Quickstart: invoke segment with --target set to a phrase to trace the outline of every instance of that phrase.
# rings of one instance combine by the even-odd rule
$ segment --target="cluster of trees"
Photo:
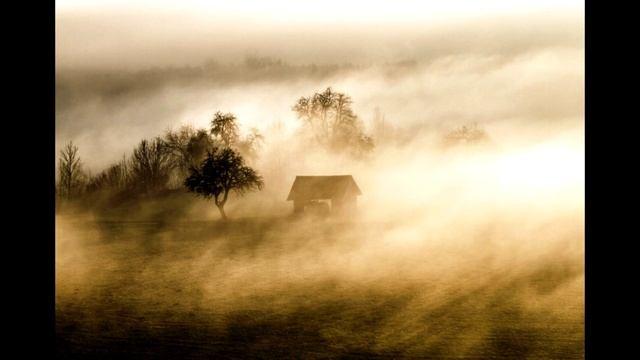
[[[228,195],[232,191],[239,195],[251,190],[261,190],[264,184],[262,177],[253,169],[245,164],[243,156],[253,158],[257,156],[257,150],[263,138],[255,129],[244,139],[240,139],[235,114],[216,112],[211,122],[211,133],[214,143],[213,147],[206,149],[206,156],[199,166],[193,165],[189,167],[189,175],[184,181],[185,187],[190,191],[207,199],[213,199],[223,219],[227,219],[224,207],[228,199]]]
[[[337,92],[329,87],[321,92],[317,92],[310,96],[299,98],[292,109],[300,120],[305,124],[317,144],[331,151],[348,154],[358,158],[363,157],[370,153],[374,147],[373,139],[364,132],[363,125],[354,112],[351,106],[353,102],[350,96],[343,93]]]
[[[470,125],[463,125],[459,127],[455,128],[444,135],[444,144],[447,146],[462,144],[472,144],[477,143],[484,142],[488,140],[488,135],[484,129],[480,127],[477,123],[474,123]]]
[[[236,116],[232,113],[217,112],[213,115],[208,129],[183,126],[175,130],[167,130],[163,136],[141,140],[132,151],[130,156],[125,156],[95,175],[89,175],[83,169],[77,147],[71,141],[61,149],[59,161],[58,195],[63,199],[74,199],[84,197],[104,199],[134,198],[140,196],[154,196],[164,191],[184,188],[202,197],[213,200],[223,219],[227,218],[224,208],[230,194],[234,192],[240,195],[252,190],[261,190],[264,184],[262,177],[251,167],[256,162],[264,137],[254,128],[246,135],[241,137]],[[328,87],[323,91],[299,98],[292,108],[315,144],[328,151],[363,158],[373,150],[375,146],[372,137],[365,132],[363,124],[353,110],[351,97]],[[465,141],[469,142],[485,138],[487,133],[475,126],[458,128],[446,136],[449,142]],[[396,131],[388,124],[380,110],[376,109],[374,115],[374,130],[378,137],[388,137]]]
[[[78,152],[78,147],[71,142],[65,145],[60,153],[59,163],[58,194],[60,198],[68,200],[86,197],[102,197],[119,198],[124,197],[151,196],[163,191],[186,186],[187,189],[207,198],[213,198],[223,217],[226,218],[223,207],[231,190],[241,194],[250,189],[262,188],[262,179],[254,170],[244,164],[246,159],[255,161],[264,137],[254,128],[246,137],[240,137],[236,116],[230,113],[217,112],[213,117],[210,129],[195,129],[189,126],[184,126],[175,131],[169,130],[161,137],[142,140],[133,150],[130,157],[125,157],[93,176],[88,174],[83,168]]]

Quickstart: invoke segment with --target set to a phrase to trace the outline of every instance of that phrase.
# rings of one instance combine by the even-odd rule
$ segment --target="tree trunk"
[[[220,212],[222,219],[226,221],[227,219],[226,212],[225,214],[224,208],[224,204],[220,205],[216,205],[218,208]]]

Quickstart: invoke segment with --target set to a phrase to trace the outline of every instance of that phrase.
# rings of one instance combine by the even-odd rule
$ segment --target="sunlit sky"
[[[372,60],[395,57],[415,57],[412,51],[425,44],[438,48],[454,46],[458,43],[474,41],[479,36],[490,42],[498,36],[519,37],[526,43],[534,43],[531,36],[567,39],[575,36],[567,33],[582,27],[584,4],[580,1],[570,0],[480,1],[464,0],[442,1],[361,1],[327,0],[320,3],[313,1],[262,1],[254,0],[232,1],[182,1],[62,0],[56,2],[56,59],[59,66],[82,67],[86,66],[137,67],[189,64],[194,65],[211,58],[223,61],[232,61],[251,53],[282,58],[294,62],[334,62]],[[426,34],[431,37],[429,41],[419,37]],[[327,54],[342,54],[327,59]],[[434,43],[445,41],[441,46]]]
[[[468,0],[436,1],[347,1],[343,0],[307,1],[192,1],[142,0],[134,1],[58,0],[56,4],[56,63],[63,70],[85,67],[132,68],[172,65],[201,64],[210,59],[220,62],[241,61],[247,55],[271,56],[292,63],[382,62],[409,59],[445,59],[427,72],[396,78],[392,84],[374,74],[360,73],[332,80],[334,85],[346,90],[357,100],[356,107],[366,117],[375,106],[382,106],[396,122],[416,122],[428,118],[435,122],[464,110],[468,117],[499,119],[508,115],[533,118],[553,116],[577,119],[581,116],[582,41],[583,2],[571,0],[478,1]],[[205,126],[214,107],[228,109],[238,114],[245,126],[259,126],[276,119],[290,119],[290,101],[309,91],[307,83],[276,83],[214,89],[195,93],[190,90],[171,90],[169,106],[164,95],[150,95],[147,99],[131,98],[131,104],[120,104],[115,108],[93,109],[91,103],[79,105],[79,112],[61,115],[57,129],[62,133],[68,132],[87,154],[95,149],[92,159],[99,159],[106,144],[119,147],[113,153],[119,156],[143,136],[153,136],[168,126],[185,123]],[[495,163],[493,169],[499,182],[542,188],[576,182],[575,176],[582,173],[581,148],[556,145],[511,154]],[[95,133],[82,138],[82,123],[104,139],[98,143]],[[131,126],[131,119],[136,119],[137,128]]]
[[[480,15],[509,14],[544,11],[559,12],[569,11],[581,13],[584,9],[583,1],[569,0],[464,0],[430,1],[407,0],[389,1],[361,1],[327,0],[320,3],[313,1],[279,0],[273,1],[250,0],[230,1],[214,1],[192,0],[188,1],[148,0],[133,1],[115,0],[62,0],[55,3],[58,11],[108,10],[149,11],[177,11],[203,15],[218,14],[248,16],[264,18],[309,21],[340,20],[351,21],[358,20],[383,21],[387,20],[404,21],[421,20],[431,18],[450,18],[471,15]]]

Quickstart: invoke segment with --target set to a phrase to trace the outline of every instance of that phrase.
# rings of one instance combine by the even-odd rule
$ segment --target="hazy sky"
[[[237,113],[242,128],[256,127],[265,133],[273,123],[283,122],[293,128],[298,124],[291,110],[292,103],[299,97],[331,86],[354,97],[354,111],[367,123],[378,106],[397,127],[454,125],[475,120],[487,126],[495,122],[537,124],[546,130],[551,124],[569,124],[581,128],[583,112],[584,6],[581,1],[346,1],[328,0],[321,3],[306,1],[67,1],[56,1],[56,49],[58,101],[69,105],[56,109],[56,148],[70,140],[79,145],[86,164],[95,171],[128,153],[140,139],[160,135],[168,128],[188,124],[207,127],[211,114],[218,110]],[[226,84],[209,83],[197,85],[189,82],[169,85],[159,72],[158,82],[147,86],[145,92],[130,91],[120,99],[112,94],[141,85],[139,77],[119,69],[136,69],[172,65],[201,65],[209,59],[222,63],[242,62],[247,55],[274,57],[292,64],[353,63],[373,66],[320,78],[301,76],[284,79],[275,75],[257,81],[250,74]],[[383,63],[414,60],[419,64],[410,70],[386,76]],[[83,67],[110,70],[103,74],[78,72],[77,82],[64,77]]]
[[[351,1],[329,0],[321,3],[306,1],[119,1],[86,1],[69,0],[56,2],[56,57],[58,67],[141,67],[171,65],[198,64],[209,58],[229,62],[253,54],[279,57],[291,62],[310,62],[383,61],[399,57],[414,58],[425,52],[454,47],[489,47],[498,36],[502,45],[510,43],[508,38],[531,38],[550,37],[557,41],[580,41],[584,8],[582,1],[461,1]]]
[[[56,309],[65,314],[81,314],[82,327],[97,329],[96,314],[119,307],[145,315],[139,326],[145,331],[167,319],[226,325],[237,314],[259,314],[260,327],[274,319],[296,319],[308,309],[320,309],[318,332],[339,350],[370,343],[374,350],[409,355],[450,350],[452,357],[477,356],[483,347],[498,348],[512,340],[522,357],[553,358],[579,357],[583,348],[584,110],[584,2],[568,0],[314,1],[124,1],[60,0],[56,2],[56,154],[69,140],[78,146],[83,169],[94,176],[116,162],[129,158],[142,139],[151,139],[184,125],[207,129],[216,110],[236,114],[242,137],[254,126],[265,137],[257,161],[251,164],[265,179],[265,188],[240,199],[233,197],[225,208],[231,218],[247,220],[242,231],[220,232],[211,221],[220,218],[216,208],[205,200],[136,201],[125,215],[127,221],[166,219],[167,228],[118,230],[116,242],[112,229],[92,228],[93,214],[57,218],[56,261]],[[330,86],[352,97],[354,111],[377,146],[365,161],[337,155],[311,143],[292,107],[296,100]],[[285,199],[296,175],[352,174],[364,194],[357,201],[362,226],[327,228],[325,222],[253,223],[257,217],[289,215],[292,204]],[[472,123],[487,131],[488,141],[477,146],[442,147],[448,131]],[[280,58],[290,65],[260,67],[242,63],[247,55]],[[200,65],[210,59],[222,64],[188,70],[171,68],[121,72],[168,65]],[[364,66],[290,66],[294,64],[347,63]],[[128,334],[116,326],[104,336]],[[181,220],[193,221],[194,226],[168,225]],[[377,109],[384,115],[384,124],[373,119]],[[544,351],[561,343],[558,355]],[[330,320],[322,309],[332,309]]]
[[[155,0],[140,0],[135,2],[119,0],[61,0],[56,2],[57,9],[62,12],[102,11],[165,12],[177,11],[191,13],[195,16],[217,14],[225,16],[283,20],[288,22],[303,21],[320,21],[333,20],[346,22],[357,21],[419,21],[440,18],[448,19],[473,15],[489,15],[523,13],[534,11],[571,11],[584,9],[583,1],[567,0],[456,0],[442,1],[400,0],[392,2],[375,0],[369,1],[365,4],[359,1],[329,0],[323,1],[321,7],[319,2],[301,0],[276,0],[264,1],[258,0],[220,1],[199,1],[195,0],[179,1]]]

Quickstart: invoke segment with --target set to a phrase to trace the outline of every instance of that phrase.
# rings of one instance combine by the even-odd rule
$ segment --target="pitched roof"
[[[361,195],[361,192],[351,175],[338,175],[336,176],[297,176],[293,184],[289,194],[287,200],[306,200],[323,199],[338,198],[342,197],[349,192],[352,192],[356,195]]]

